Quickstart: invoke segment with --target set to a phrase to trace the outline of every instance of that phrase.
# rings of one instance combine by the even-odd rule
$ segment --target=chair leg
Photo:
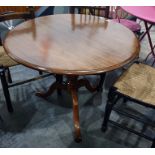
[[[63,75],[56,75],[56,80],[58,83],[62,83],[63,81]],[[63,94],[61,92],[61,89],[57,89],[57,94],[59,95]]]
[[[103,84],[105,80],[106,73],[104,73],[100,75],[100,79],[99,84],[97,88],[97,92],[98,91],[102,92],[103,88]]]
[[[112,110],[113,104],[112,103],[108,101],[106,105],[105,111],[104,118],[102,126],[102,130],[104,133],[107,129],[108,121]]]
[[[154,138],[151,146],[151,148],[155,148],[155,140]]]
[[[114,92],[110,90],[108,95],[108,99],[105,109],[104,120],[103,121],[101,130],[104,132],[107,130],[107,127],[110,115],[113,107],[118,100],[119,98],[119,96],[115,97],[115,96]]]
[[[39,70],[39,75],[42,75],[43,73],[43,72]]]
[[[78,14],[81,14],[82,9],[80,8],[78,8]]]
[[[11,75],[10,70],[9,68],[5,69],[7,70],[7,79],[9,83],[12,83],[12,79]]]
[[[124,97],[123,99],[123,103],[127,103],[128,99]]]
[[[4,121],[0,115],[0,122],[2,122],[3,124]]]
[[[75,7],[74,6],[70,6],[69,9],[69,13],[74,14],[75,12]]]
[[[11,102],[10,95],[7,82],[5,75],[5,71],[3,68],[0,73],[1,81],[4,94],[5,98],[8,111],[11,113],[13,112],[13,108]]]

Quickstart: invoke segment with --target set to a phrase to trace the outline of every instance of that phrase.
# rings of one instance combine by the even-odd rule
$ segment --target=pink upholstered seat
[[[117,22],[125,26],[131,30],[131,31],[136,32],[140,31],[141,27],[139,24],[134,21],[126,19],[113,19],[113,21]]]

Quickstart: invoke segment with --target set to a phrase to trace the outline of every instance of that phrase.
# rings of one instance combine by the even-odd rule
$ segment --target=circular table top
[[[143,20],[153,23],[155,23],[155,6],[122,6],[123,10],[124,10],[129,13]]]
[[[18,62],[32,68],[38,69],[58,74],[84,75],[91,74],[95,74],[102,73],[108,71],[113,70],[122,66],[129,62],[136,57],[139,53],[139,42],[135,36],[130,30],[118,23],[113,22],[110,20],[105,20],[104,18],[100,18],[96,16],[72,14],[66,14],[60,15],[54,15],[36,18],[36,19],[27,21],[19,25],[9,32],[4,42],[4,47],[9,56]]]

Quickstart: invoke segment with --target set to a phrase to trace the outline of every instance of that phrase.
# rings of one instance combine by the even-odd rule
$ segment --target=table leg
[[[58,94],[59,93],[61,89],[67,89],[67,85],[63,84],[62,85],[62,80],[61,82],[59,81],[55,81],[49,88],[47,92],[38,92],[37,91],[36,96],[45,98],[49,96],[57,89],[58,90]]]
[[[79,113],[78,102],[77,87],[77,77],[71,76],[73,77],[68,77],[68,88],[71,94],[73,103],[73,117],[75,132],[75,140],[76,142],[80,142],[82,140],[80,128]]]
[[[148,32],[148,30],[149,32],[153,25],[152,23],[148,28],[139,39],[139,41],[142,41],[144,37],[145,37]]]
[[[67,78],[67,82],[62,82],[62,77],[60,77],[56,76],[56,80],[57,79],[49,88],[47,92],[37,92],[36,94],[37,96],[45,98],[52,94],[56,89],[60,91],[62,90],[60,89],[65,89],[69,91],[71,93],[73,104],[73,117],[75,132],[75,140],[76,142],[80,142],[82,139],[80,128],[79,112],[78,103],[78,96],[77,94],[78,88],[85,86],[88,90],[92,92],[97,91],[98,86],[94,87],[92,87],[89,81],[85,79],[82,79],[78,80],[78,76],[68,75]]]
[[[94,87],[92,86],[91,86],[90,82],[86,79],[81,79],[79,80],[78,80],[76,85],[78,89],[79,88],[84,86],[87,90],[90,90],[88,91],[93,92],[97,91],[98,85]]]

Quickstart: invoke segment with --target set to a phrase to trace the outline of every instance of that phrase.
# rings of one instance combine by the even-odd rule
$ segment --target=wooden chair
[[[87,14],[103,17],[108,18],[109,16],[109,6],[73,6],[71,7],[70,8],[70,13],[75,13],[76,11],[77,8],[79,14]]]
[[[112,111],[113,110],[117,112],[117,113],[136,120],[137,121],[139,121],[145,125],[155,127],[154,123],[152,123],[136,116],[130,113],[125,112],[125,109],[123,110],[115,106],[117,104],[119,99],[123,99],[124,103],[124,105],[127,101],[131,101],[130,105],[131,104],[139,104],[145,107],[155,109],[155,69],[152,67],[148,65],[143,63],[138,62],[133,64],[132,64],[118,79],[111,88],[108,95],[108,99],[105,110],[104,120],[102,126],[102,130],[105,132],[107,130],[107,126],[108,122],[119,127],[127,130],[144,138],[153,142],[151,147],[155,147],[155,141],[154,137],[151,137],[141,132],[134,130],[115,121],[111,120],[110,119],[110,115]]]
[[[42,77],[36,77],[32,79],[30,79],[26,81],[21,81],[16,83],[12,83],[12,80],[9,68],[10,67],[17,65],[19,64],[13,60],[6,54],[4,49],[3,46],[0,46],[0,71],[1,69],[0,76],[3,90],[6,101],[7,107],[9,112],[13,112],[13,108],[11,102],[9,91],[9,88],[15,86],[41,78]],[[31,19],[35,17],[34,10],[35,8],[31,6],[32,7],[13,7],[9,6],[11,7],[0,7],[0,12],[3,12],[1,13],[0,14],[0,22],[17,19],[21,19],[26,20]],[[43,75],[43,77],[46,77],[48,75]],[[39,71],[40,75],[41,74],[43,73]],[[3,41],[2,39],[2,43],[3,45]],[[16,11],[18,12],[15,12]]]

